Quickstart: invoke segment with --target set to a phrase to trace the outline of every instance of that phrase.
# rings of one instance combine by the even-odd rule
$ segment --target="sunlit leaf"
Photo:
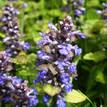
[[[87,7],[93,7],[97,6],[97,8],[100,4],[99,0],[89,0],[88,2],[87,0],[87,4],[86,2]]]
[[[2,33],[0,33],[0,37],[3,38],[6,36]]]
[[[84,94],[78,91],[73,89],[70,93],[67,94],[65,98],[67,102],[74,103],[79,103],[85,101],[87,98]]]
[[[54,96],[60,92],[62,90],[58,87],[53,86],[49,84],[47,86],[46,84],[43,88],[44,92],[46,92],[48,95],[53,96]]]
[[[98,51],[93,53],[91,52],[86,54],[86,56],[85,54],[83,58],[86,60],[92,60],[96,62],[98,62],[106,58],[106,52],[104,51]]]
[[[19,54],[19,55],[14,58],[11,59],[12,62],[17,64],[21,64],[19,65],[24,64],[25,64],[35,61],[35,54],[31,53],[33,54],[27,55],[26,53],[22,52],[20,53]]]
[[[18,71],[17,75],[22,76],[31,76],[32,74],[32,73],[28,71],[26,69],[24,70]]]
[[[95,38],[96,36],[96,35],[93,30],[95,30],[94,26],[97,26],[97,24],[103,22],[98,20],[99,19],[94,19],[93,21],[93,17],[90,17],[90,19],[86,21],[82,27],[84,32],[86,36],[86,37]],[[97,28],[100,27],[99,25]],[[89,17],[88,15],[87,17]],[[94,14],[94,13],[93,12],[93,14]],[[95,15],[95,17],[96,17],[96,16]],[[100,31],[99,30],[99,32],[100,32]]]
[[[22,52],[20,53],[19,54],[19,55],[12,59],[12,63],[13,62],[17,64],[26,64],[28,61],[27,55],[23,52]]]
[[[105,81],[103,72],[99,71],[96,76],[96,81],[104,84],[107,82]]]

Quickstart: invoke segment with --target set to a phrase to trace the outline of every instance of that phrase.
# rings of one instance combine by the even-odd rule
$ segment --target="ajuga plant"
[[[3,22],[2,26],[0,27],[3,32],[4,30],[4,32],[6,36],[3,40],[3,44],[4,42],[6,46],[6,48],[5,50],[0,52],[0,103],[4,105],[2,105],[3,107],[8,103],[13,104],[13,106],[20,107],[30,107],[35,106],[38,102],[37,96],[37,91],[35,89],[31,88],[29,88],[27,84],[29,82],[27,81],[22,79],[15,76],[9,76],[10,72],[8,71],[13,71],[13,66],[11,60],[10,60],[11,58],[17,56],[20,51],[29,49],[29,44],[26,42],[20,42],[19,39],[20,34],[19,31],[17,16],[19,12],[18,11],[18,10],[14,8],[12,2],[15,0],[9,0],[8,5],[7,4],[4,8],[4,12],[0,20]]]
[[[0,73],[5,73],[11,71],[13,69],[12,64],[10,60],[10,57],[6,55],[5,51],[1,51],[3,52],[0,52]]]
[[[77,29],[81,29],[82,21],[80,19],[81,16],[84,15],[86,10],[85,11],[84,5],[85,1],[83,0],[71,0],[72,7],[74,20],[75,20],[75,23],[77,27]],[[69,0],[68,1],[69,3]]]
[[[27,85],[28,81],[24,80],[21,79],[15,76],[14,77],[4,74],[0,74],[0,101],[3,105],[3,102],[5,106],[5,104],[9,104],[10,102],[11,107],[30,107],[35,106],[38,102],[37,96],[35,95],[37,95],[37,91],[35,89],[31,88],[30,89]]]
[[[0,72],[7,72],[12,70],[12,68],[10,60],[11,57],[15,57],[20,51],[25,50],[25,51],[29,49],[30,47],[29,43],[28,42],[20,41],[19,40],[20,34],[19,30],[18,21],[17,15],[19,14],[19,11],[15,8],[13,6],[12,0],[11,1],[7,3],[9,4],[5,6],[3,11],[3,15],[1,16],[0,20],[2,23],[1,27],[0,27],[3,32],[5,33],[5,37],[2,42],[5,44],[6,48],[4,52],[0,52],[0,61],[2,64],[0,66]]]
[[[76,57],[81,55],[82,49],[77,46],[76,41],[79,38],[85,38],[84,34],[78,31],[76,31],[74,25],[70,16],[68,16],[62,21],[60,21],[55,27],[53,24],[49,23],[49,32],[43,33],[43,32],[39,34],[43,37],[42,38],[38,43],[38,46],[42,49],[37,52],[37,65],[39,69],[38,76],[37,74],[37,78],[34,82],[35,84],[40,83],[44,86],[48,85],[47,84],[58,88],[59,90],[57,94],[53,95],[52,96],[45,92],[45,94],[42,101],[48,105],[50,103],[48,103],[51,98],[56,99],[54,107],[66,107],[66,102],[64,98],[65,94],[71,92],[73,87],[72,79],[76,79],[77,75],[77,68],[75,63],[73,62],[75,58]]]
[[[79,17],[80,15],[84,14],[85,10],[84,5],[84,0],[71,0],[72,6],[73,11],[74,9],[74,14],[75,18]],[[68,1],[69,3],[69,0]]]
[[[29,49],[29,44],[25,42],[21,41],[19,41],[20,34],[19,32],[18,21],[17,16],[19,13],[19,11],[15,8],[13,7],[11,1],[10,4],[6,5],[4,8],[4,12],[1,19],[1,22],[3,22],[3,24],[1,28],[4,32],[5,32],[6,36],[3,41],[6,45],[6,50],[5,50],[8,56],[14,57],[15,56],[22,50],[25,49],[23,50]]]
[[[76,25],[78,29],[81,29],[79,28],[78,27],[80,27],[81,23],[80,19],[81,15],[83,15],[85,12],[86,11],[84,7],[85,1],[83,0],[66,0],[67,3],[66,6],[62,7],[62,10],[68,12],[70,14],[71,13],[73,19],[74,17],[74,21]]]

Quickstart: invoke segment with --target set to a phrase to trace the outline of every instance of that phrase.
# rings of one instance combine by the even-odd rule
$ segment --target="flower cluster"
[[[84,0],[72,0],[71,4],[72,2],[72,9],[73,7],[75,17],[79,17],[81,15],[85,13],[85,8],[83,7],[84,3]]]
[[[37,79],[33,82],[37,83],[40,82],[44,85],[49,84],[53,85],[51,86],[59,87],[61,91],[60,92],[57,96],[57,101],[56,103],[57,107],[66,107],[63,105],[67,105],[65,103],[64,97],[65,93],[71,92],[73,87],[73,85],[71,79],[71,78],[75,78],[77,75],[76,70],[77,72],[77,69],[75,63],[73,63],[73,59],[77,56],[80,56],[82,49],[78,47],[79,46],[75,43],[76,39],[81,38],[85,38],[84,34],[78,31],[75,31],[74,26],[72,20],[70,16],[67,16],[62,22],[61,20],[57,26],[52,25],[54,24],[49,23],[49,27],[50,31],[46,33],[41,33],[39,34],[43,37],[42,38],[38,43],[38,45],[41,49],[41,50],[37,52],[37,56],[38,60],[37,61],[37,65],[38,65],[40,70],[38,73]],[[43,98],[44,102],[47,103],[49,102],[50,96],[46,94]],[[61,106],[62,105],[64,106]]]
[[[30,46],[28,42],[20,42],[19,39],[20,34],[19,31],[17,20],[18,10],[13,7],[12,4],[11,5],[7,5],[5,6],[3,15],[1,19],[0,19],[3,24],[1,28],[4,32],[5,32],[6,36],[3,40],[3,44],[4,42],[6,45],[6,50],[0,52],[0,103],[10,103],[15,105],[15,107],[29,107],[36,106],[38,102],[37,96],[37,92],[35,89],[27,87],[28,81],[24,80],[23,80],[15,76],[10,76],[5,73],[9,73],[8,72],[13,70],[12,62],[11,61],[11,57],[18,55],[18,53],[22,50],[27,50],[31,47]],[[13,0],[9,0],[10,2],[15,1]]]
[[[73,13],[75,18],[77,18],[81,15],[85,13],[84,2],[84,0],[65,0],[67,1],[67,5],[61,8],[64,12],[65,11],[72,12]]]
[[[25,51],[29,49],[30,48],[30,44],[28,42],[20,41],[19,40],[20,34],[18,25],[18,21],[17,16],[19,13],[19,11],[13,7],[13,3],[8,2],[11,4],[6,5],[4,8],[3,14],[0,19],[2,23],[1,28],[2,32],[3,30],[5,34],[5,37],[2,42],[5,44],[6,48],[4,52],[0,52],[0,71],[1,73],[5,73],[12,70],[13,67],[12,66],[11,60],[10,62],[11,57],[15,57],[20,51],[25,50]],[[11,2],[13,1],[15,0],[11,0]]]
[[[11,71],[13,69],[10,59],[11,58],[7,56],[5,52],[0,52],[0,73],[3,73]]]
[[[6,52],[8,55],[8,56],[12,57],[17,55],[20,51],[21,50],[25,49],[23,50],[29,49],[29,47],[28,42],[26,45],[26,42],[20,42],[19,40],[19,36],[20,36],[18,24],[17,20],[17,16],[19,13],[20,12],[11,5],[6,5],[4,8],[4,12],[1,19],[1,22],[3,22],[3,26],[1,27],[4,32],[5,32],[6,36],[3,40],[3,41],[6,45]]]
[[[12,103],[13,104],[17,107],[21,107],[22,106],[27,107],[31,107],[37,105],[38,101],[37,96],[36,98],[37,93],[38,92],[34,89],[28,87],[27,84],[28,82],[27,81],[23,81],[23,80],[15,76],[16,77],[9,76],[5,74],[1,75],[0,73],[0,102],[8,103]]]

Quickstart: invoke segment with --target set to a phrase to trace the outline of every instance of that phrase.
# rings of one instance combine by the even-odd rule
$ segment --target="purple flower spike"
[[[21,103],[21,106],[32,107],[32,106],[36,106],[38,102],[37,96],[35,95],[37,95],[37,91],[34,89],[28,87],[27,84],[28,82],[27,81],[23,81],[23,80],[17,77],[15,77],[9,76],[5,74],[1,74],[0,77],[0,94],[1,98],[0,96],[0,101],[7,103],[9,103],[9,102],[14,104],[15,105],[20,106]]]
[[[66,84],[64,87],[65,91],[68,93],[72,91],[73,85],[72,83],[68,83],[70,84]]]
[[[43,101],[46,105],[48,103],[51,97],[47,94],[44,96],[43,97]]]
[[[64,99],[62,98],[58,98],[56,103],[57,105],[57,107],[66,107],[66,104]]]
[[[65,94],[71,92],[73,87],[72,81],[71,78],[75,78],[76,76],[77,70],[76,66],[73,62],[73,60],[76,56],[80,56],[82,49],[77,46],[75,41],[78,39],[82,39],[85,38],[84,34],[78,31],[74,30],[74,25],[71,17],[69,16],[68,16],[62,21],[60,21],[55,27],[53,24],[49,23],[49,27],[50,31],[46,33],[40,33],[42,37],[42,38],[38,43],[38,47],[39,47],[42,49],[37,52],[37,65],[39,68],[39,70],[37,78],[34,82],[35,84],[40,83],[42,83],[43,86],[47,84],[60,88],[61,91],[55,96],[57,99],[56,103],[57,107],[66,107],[66,104],[64,98]],[[48,103],[50,99],[49,94],[48,96],[46,92],[45,94],[46,94],[43,98],[43,102],[49,106],[49,103]]]
[[[26,42],[22,42],[21,44],[24,50],[26,51],[30,49],[30,43]]]
[[[3,40],[4,44],[5,42],[6,47],[6,51],[8,55],[8,56],[13,57],[17,55],[18,55],[19,52],[24,49],[24,50],[28,50],[30,47],[30,46],[27,42],[23,43],[23,46],[22,43],[23,42],[19,41],[20,32],[19,34],[19,30],[18,21],[17,15],[19,14],[19,11],[11,5],[6,5],[4,8],[4,12],[1,17],[0,20],[1,18],[1,22],[4,24],[1,26],[1,30],[3,30],[6,36]],[[9,0],[12,1],[16,1],[14,0]]]
[[[69,67],[69,71],[72,73],[75,73],[77,71],[76,66],[75,64],[71,64]]]

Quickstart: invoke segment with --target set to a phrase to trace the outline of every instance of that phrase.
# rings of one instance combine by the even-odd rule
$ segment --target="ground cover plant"
[[[107,107],[107,68],[107,0],[0,0],[0,107]]]

